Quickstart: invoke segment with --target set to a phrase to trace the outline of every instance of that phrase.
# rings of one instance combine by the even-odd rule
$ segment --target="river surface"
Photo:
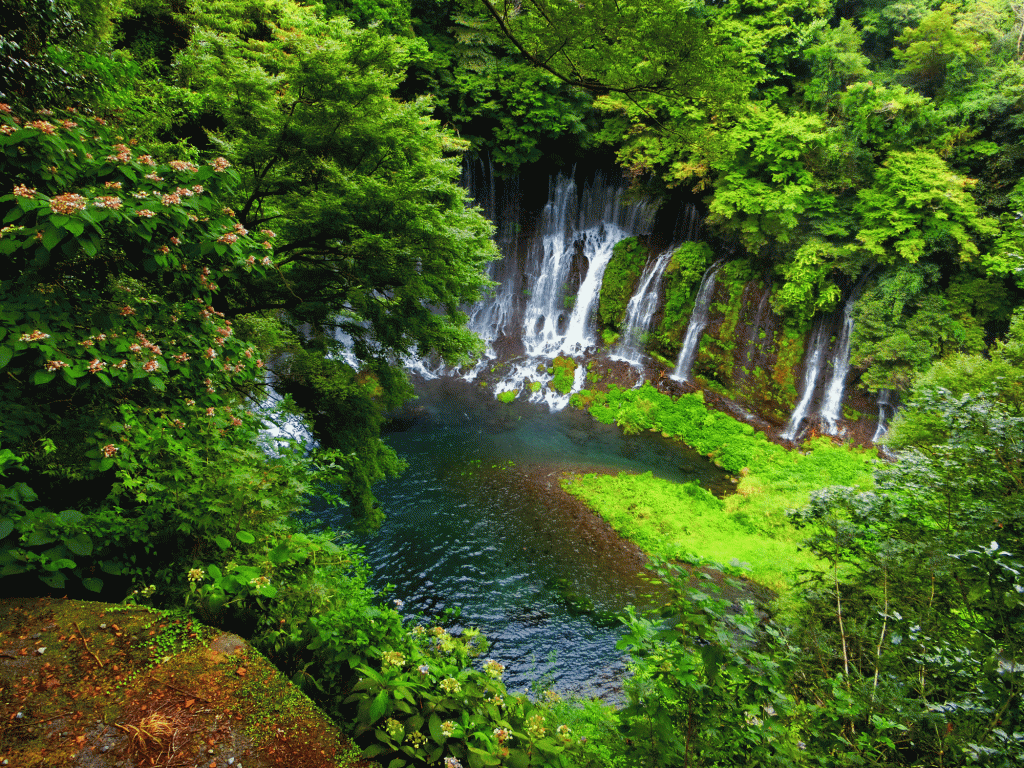
[[[452,378],[416,382],[417,399],[394,416],[385,438],[410,465],[402,477],[379,484],[374,490],[388,518],[379,531],[361,539],[377,590],[392,585],[389,599],[402,601],[402,613],[436,615],[448,607],[461,607],[457,626],[477,626],[491,642],[490,656],[505,664],[508,689],[518,692],[540,677],[557,690],[615,699],[624,670],[622,655],[614,647],[623,627],[614,617],[628,605],[649,605],[650,586],[639,576],[642,558],[556,488],[562,471],[643,472],[682,482],[695,480],[717,493],[730,487],[724,473],[695,452],[651,432],[626,437],[614,425],[602,425],[584,413],[570,409],[552,413],[544,406],[526,403],[500,403],[482,387]],[[328,524],[344,526],[344,516],[327,517]]]

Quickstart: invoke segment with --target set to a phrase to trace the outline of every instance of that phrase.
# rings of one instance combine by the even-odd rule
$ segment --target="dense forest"
[[[0,215],[0,594],[52,594],[176,607],[243,634],[320,703],[381,766],[648,766],[1019,765],[1024,763],[1024,412],[1024,5],[991,1],[645,0],[0,0]],[[671,257],[675,312],[649,342],[665,356],[675,354],[702,275],[723,248],[738,279],[770,282],[772,309],[798,331],[860,287],[850,357],[866,389],[898,391],[904,405],[885,442],[891,457],[864,480],[869,454],[835,446],[788,451],[688,396],[674,398],[650,388],[581,393],[573,404],[627,430],[655,429],[696,446],[745,479],[737,505],[768,489],[740,523],[758,535],[767,517],[793,530],[815,565],[791,577],[776,602],[742,606],[694,585],[677,561],[652,563],[673,598],[659,615],[624,615],[621,647],[633,656],[625,706],[510,693],[480,634],[437,619],[405,619],[366,587],[367,569],[356,547],[305,526],[300,514],[314,497],[348,507],[361,530],[381,522],[372,487],[404,466],[380,434],[388,413],[412,394],[402,360],[430,356],[460,366],[484,349],[466,326],[467,307],[491,291],[492,226],[459,183],[463,159],[487,155],[503,177],[590,162],[615,162],[636,193],[685,199],[699,208],[716,247],[694,242]],[[268,435],[267,425],[299,418],[316,440],[316,449]],[[602,295],[601,323],[613,333],[622,319]],[[784,489],[816,487],[796,505]]]

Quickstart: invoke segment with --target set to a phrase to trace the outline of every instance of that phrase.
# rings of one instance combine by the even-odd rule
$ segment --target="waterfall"
[[[801,391],[801,396],[789,420],[785,429],[780,436],[783,440],[794,440],[798,430],[807,413],[817,385],[818,378],[827,349],[830,336],[831,315],[819,315],[816,320],[805,362],[803,385]]]
[[[832,357],[832,373],[828,383],[820,412],[824,433],[835,436],[838,432],[838,427],[845,390],[845,382],[850,369],[850,345],[853,326],[853,311],[860,291],[854,291],[846,303],[843,315],[843,322]]]
[[[894,390],[888,389],[880,389],[878,392],[877,404],[878,408],[878,426],[872,438],[872,442],[877,442],[883,438],[887,432],[892,419],[894,418],[898,409],[898,402]]]
[[[675,248],[670,248],[648,264],[642,274],[636,291],[628,303],[623,333],[610,357],[636,364],[642,363],[642,338],[649,330],[659,302],[661,280],[665,270],[671,260]]]
[[[700,339],[707,324],[710,307],[710,300],[715,290],[717,273],[724,261],[717,261],[708,269],[703,277],[695,300],[695,304],[688,325],[676,367],[671,377],[681,382],[689,381],[690,372],[698,350]]]
[[[488,263],[487,275],[496,284],[490,297],[479,302],[469,309],[468,327],[489,345],[503,335],[516,332],[516,317],[520,313],[523,294],[521,284],[522,278],[521,269],[514,258],[501,258]],[[486,161],[479,159],[466,163],[463,168],[462,183],[475,203],[482,208],[485,216],[496,225],[494,240],[501,254],[513,254],[520,215],[517,181],[504,181],[502,187],[505,194],[499,195],[492,161],[488,157]],[[489,349],[489,356],[493,356],[493,351]]]
[[[496,395],[511,390],[528,393],[528,399],[558,409],[568,404],[569,394],[554,391],[549,385],[553,375],[547,372],[550,360],[559,356],[578,357],[597,346],[595,312],[604,273],[619,240],[650,230],[657,206],[649,196],[625,203],[626,186],[607,182],[599,173],[580,189],[572,175],[560,174],[549,180],[548,199],[531,233],[520,231],[520,213],[513,221],[501,210],[503,197],[488,189],[470,192],[487,204],[492,204],[501,223],[496,240],[503,257],[490,265],[489,275],[496,283],[493,294],[468,310],[470,328],[487,343],[486,359],[464,375],[473,379],[496,357],[509,365],[495,389]],[[583,368],[577,367],[571,392],[580,390],[585,379]],[[487,173],[473,174],[486,178]]]
[[[649,331],[661,298],[661,286],[663,275],[680,243],[698,241],[702,220],[699,210],[694,204],[688,204],[683,210],[676,222],[673,244],[657,258],[647,264],[639,280],[635,291],[628,304],[621,337],[609,357],[638,365],[642,364],[642,344],[644,335]]]

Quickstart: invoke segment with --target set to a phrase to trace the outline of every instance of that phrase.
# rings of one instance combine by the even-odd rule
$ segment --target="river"
[[[626,437],[615,425],[603,425],[573,408],[551,413],[546,406],[521,402],[501,403],[485,388],[455,378],[416,381],[417,399],[393,416],[385,438],[410,465],[402,477],[379,484],[374,490],[388,518],[379,531],[361,539],[377,590],[392,585],[387,599],[401,601],[403,613],[437,615],[446,608],[461,607],[457,626],[477,626],[493,644],[488,655],[507,665],[506,682],[514,692],[541,678],[558,690],[616,699],[624,661],[614,647],[622,626],[614,617],[628,605],[647,605],[650,586],[638,575],[643,563],[638,553],[607,530],[607,526],[557,489],[558,476],[565,471],[645,472],[680,482],[694,481],[719,492],[729,487],[723,472],[690,449],[651,432]],[[337,513],[325,521],[340,528],[346,524],[345,514]]]

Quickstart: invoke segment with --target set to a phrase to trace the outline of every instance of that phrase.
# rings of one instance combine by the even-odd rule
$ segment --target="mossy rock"
[[[240,638],[203,625],[187,615],[134,606],[67,600],[17,598],[0,601],[0,720],[0,761],[25,768],[84,766],[166,765],[173,755],[175,765],[243,764],[248,768],[370,766],[331,720],[259,653]]]

